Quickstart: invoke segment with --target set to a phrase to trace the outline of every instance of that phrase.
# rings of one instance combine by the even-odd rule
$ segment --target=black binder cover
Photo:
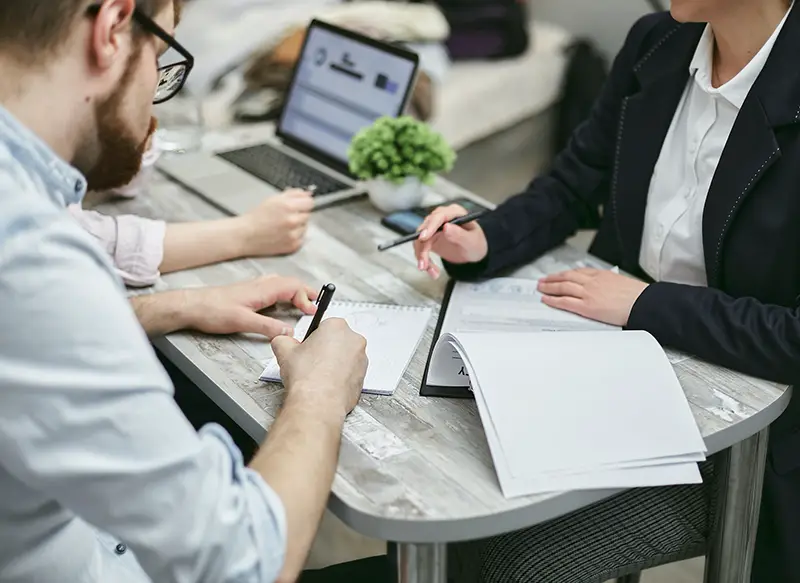
[[[443,386],[429,385],[427,379],[433,351],[441,334],[443,323],[456,281],[451,279],[448,283],[442,303],[434,333],[423,376],[420,391],[420,395],[426,397],[469,398],[474,398],[472,391],[466,387]]]

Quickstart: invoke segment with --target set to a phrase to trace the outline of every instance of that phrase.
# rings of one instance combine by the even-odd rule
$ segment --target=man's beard
[[[152,117],[146,140],[140,141],[135,138],[122,119],[121,113],[123,98],[133,76],[125,74],[119,88],[102,103],[98,104],[96,111],[98,130],[99,157],[91,170],[86,173],[88,190],[103,191],[121,187],[129,184],[140,171],[143,157],[150,139],[156,128],[156,120]]]

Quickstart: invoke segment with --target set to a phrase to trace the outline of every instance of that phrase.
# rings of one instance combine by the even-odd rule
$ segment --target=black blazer
[[[800,9],[794,9],[786,23],[763,70],[742,107],[722,155],[707,197],[703,219],[703,242],[709,288],[654,282],[640,297],[632,311],[628,327],[650,331],[663,345],[673,346],[720,365],[774,381],[791,382],[800,379],[800,145]],[[638,263],[649,184],[662,144],[689,78],[689,65],[704,28],[703,24],[678,24],[667,13],[644,16],[632,29],[589,119],[576,130],[568,147],[557,158],[551,171],[533,181],[528,188],[480,221],[489,242],[489,256],[480,264],[446,267],[457,278],[487,277],[530,261],[563,242],[579,228],[600,227],[590,252],[629,272],[647,278]]]
[[[793,8],[765,66],[744,102],[720,159],[705,204],[702,229],[708,288],[657,282],[650,285],[634,305],[627,327],[649,331],[663,345],[675,347],[714,363],[774,381],[793,383],[800,380],[800,105],[800,8]],[[479,221],[489,241],[489,256],[478,265],[445,265],[454,278],[488,277],[532,260],[563,242],[579,228],[598,227],[591,253],[647,280],[638,263],[649,184],[665,136],[689,79],[689,65],[705,25],[676,23],[667,13],[647,15],[634,26],[615,61],[607,83],[588,120],[577,129],[565,151],[558,156],[551,171],[533,181],[526,190]],[[800,581],[800,396],[773,427],[765,499],[762,523],[775,523],[767,555],[760,551],[756,559],[770,571],[762,580]],[[793,479],[774,481],[791,473]]]

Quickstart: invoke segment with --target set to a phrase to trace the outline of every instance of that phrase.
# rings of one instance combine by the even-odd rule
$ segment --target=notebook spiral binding
[[[350,301],[345,300],[341,301],[332,301],[330,307],[340,306],[357,307],[390,311],[419,312],[433,308],[433,306],[416,306],[392,304],[386,304],[362,301]]]

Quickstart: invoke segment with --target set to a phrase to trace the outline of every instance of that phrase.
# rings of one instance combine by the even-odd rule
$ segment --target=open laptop
[[[347,151],[353,134],[382,116],[397,116],[403,113],[415,82],[418,68],[418,55],[403,48],[381,42],[315,19],[309,26],[276,129],[276,136],[266,143],[224,152],[206,152],[164,156],[157,165],[160,170],[197,192],[216,205],[234,214],[244,213],[263,201],[265,197],[288,188],[307,188],[313,191],[318,208],[363,193],[348,170]]]

